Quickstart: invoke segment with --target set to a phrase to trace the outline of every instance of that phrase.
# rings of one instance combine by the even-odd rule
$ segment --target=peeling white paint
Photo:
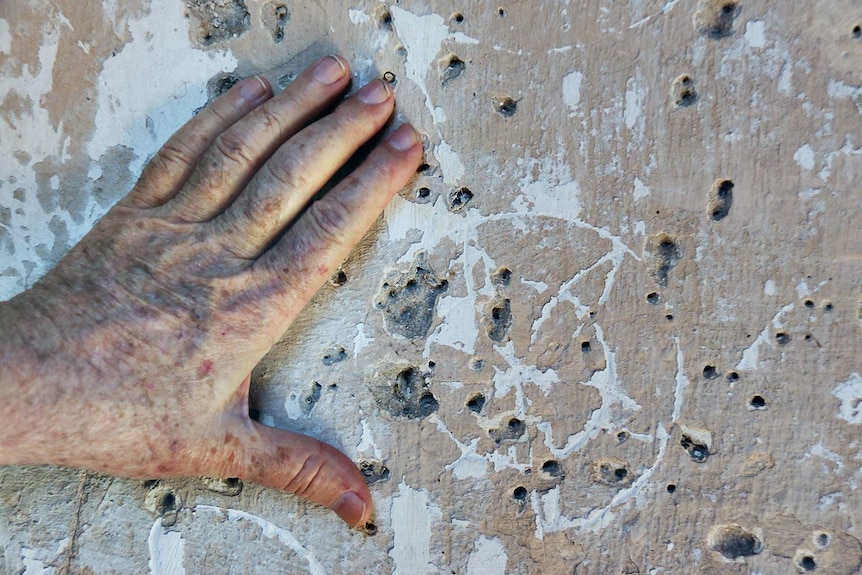
[[[439,164],[442,172],[444,182],[451,185],[455,185],[459,184],[465,173],[465,168],[458,155],[446,141],[441,141],[434,149],[433,153]]]
[[[765,22],[758,20],[754,20],[746,23],[746,27],[744,36],[751,48],[763,48],[766,44],[765,33]]]
[[[506,570],[507,556],[505,548],[500,540],[496,537],[492,538],[481,536],[475,541],[475,549],[470,555],[467,563],[465,575],[505,575]]]
[[[817,443],[811,447],[808,453],[808,456],[813,456],[835,463],[835,475],[840,474],[844,467],[843,459],[840,455],[829,449],[820,443]]]
[[[361,351],[376,339],[368,336],[365,332],[365,324],[359,323],[356,327],[356,334],[353,339],[353,356],[355,361],[358,358]]]
[[[381,459],[382,455],[381,451],[374,441],[373,435],[369,425],[366,419],[362,419],[361,422],[362,432],[360,441],[356,446],[357,452],[362,453],[370,451],[373,453],[375,458]]]
[[[396,32],[407,50],[407,58],[405,66],[406,75],[421,91],[425,97],[425,104],[437,124],[445,123],[445,113],[442,108],[438,108],[433,105],[425,80],[428,70],[435,68],[434,63],[444,42],[448,40],[464,44],[478,44],[478,40],[471,38],[460,32],[451,33],[443,17],[435,13],[419,16],[392,4],[390,8]]]
[[[757,368],[759,360],[760,348],[768,339],[771,326],[767,325],[758,335],[752,344],[747,348],[743,352],[741,360],[736,365],[736,370],[751,370]],[[777,328],[781,327],[783,317],[795,308],[795,304],[791,303],[781,308],[773,317],[771,323],[772,327]]]
[[[795,153],[793,157],[797,164],[803,169],[807,171],[813,170],[815,161],[815,153],[812,147],[808,144],[803,144]]]
[[[859,373],[853,372],[850,376],[848,380],[840,384],[833,390],[832,395],[839,399],[841,402],[837,417],[852,425],[862,425],[862,377]]]
[[[371,21],[371,18],[366,14],[360,10],[352,8],[348,10],[348,15],[351,22],[355,25],[365,24]]]
[[[388,552],[396,565],[391,575],[424,575],[428,573],[437,573],[438,569],[432,564],[430,548],[432,525],[441,519],[442,515],[438,508],[431,503],[427,491],[413,489],[402,481],[397,494],[392,496],[390,514],[394,539],[393,548]]]
[[[6,54],[10,53],[11,49],[11,44],[12,38],[8,21],[5,19],[0,18],[0,53]]]
[[[150,575],[185,575],[185,570],[183,566],[184,550],[184,542],[179,531],[172,528],[163,528],[161,518],[157,518],[150,530],[148,541],[148,545],[150,557],[149,563]]]
[[[782,94],[786,96],[790,96],[793,90],[792,79],[792,66],[787,62],[782,68],[778,79],[777,90]]]
[[[643,90],[637,84],[633,78],[628,79],[625,97],[624,120],[628,129],[633,130],[636,124],[639,124],[639,129],[643,129]]]
[[[765,282],[763,290],[764,294],[768,296],[773,296],[777,294],[776,287],[776,283],[770,279]]]
[[[573,71],[563,77],[562,88],[563,100],[566,105],[571,111],[573,116],[580,113],[581,87],[583,79],[583,74],[577,71]]]
[[[633,197],[635,201],[648,197],[650,194],[650,190],[639,178],[635,177],[633,187]]]
[[[123,145],[131,148],[137,154],[129,169],[134,173],[139,173],[147,157],[153,153],[180,127],[191,117],[193,111],[206,103],[206,83],[216,73],[235,70],[238,60],[229,52],[217,50],[200,51],[192,46],[187,26],[163,25],[167,22],[187,22],[183,15],[184,5],[172,0],[153,0],[149,13],[141,19],[130,21],[128,27],[132,40],[118,53],[104,62],[99,81],[98,107],[95,122],[95,133],[87,149],[91,159],[97,160],[114,146]],[[145,129],[144,117],[152,118],[151,130]]]

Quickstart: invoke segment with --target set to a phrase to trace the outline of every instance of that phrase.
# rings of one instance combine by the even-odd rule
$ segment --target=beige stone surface
[[[862,6],[855,0],[617,0],[373,1],[145,0],[0,2],[0,297],[11,297],[48,270],[133,183],[143,164],[165,139],[232,78],[260,72],[281,86],[316,56],[338,50],[352,62],[357,86],[377,75],[392,73],[400,119],[414,123],[427,138],[426,166],[254,373],[251,402],[262,422],[311,434],[341,448],[368,472],[377,507],[378,533],[370,537],[348,530],[330,513],[269,489],[209,479],[139,483],[57,468],[0,468],[0,572],[20,575],[225,573],[712,574],[858,573],[862,562],[862,339],[862,37]],[[420,392],[418,403],[391,396],[398,381]]]

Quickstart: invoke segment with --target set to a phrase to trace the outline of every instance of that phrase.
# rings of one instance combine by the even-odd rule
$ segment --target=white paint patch
[[[765,27],[765,22],[758,20],[755,20],[747,22],[744,36],[751,48],[763,48],[766,44],[765,33],[764,35]]]
[[[768,339],[770,328],[768,324],[758,335],[754,342],[747,348],[744,351],[741,359],[736,366],[736,370],[749,370],[756,369],[759,361],[759,352],[760,348]],[[785,314],[794,309],[795,304],[791,303],[781,308],[775,315],[771,322],[772,326],[776,328],[782,327],[781,321]]]
[[[635,177],[634,181],[633,192],[633,197],[635,201],[648,197],[650,194],[650,190],[639,178]]]
[[[820,443],[813,445],[809,452],[808,456],[814,456],[829,461],[836,464],[835,473],[839,474],[842,470],[844,466],[843,459],[840,455],[829,449]]]
[[[765,282],[763,290],[765,295],[769,296],[773,296],[777,294],[776,286],[775,282],[770,279]]]
[[[437,159],[441,169],[444,182],[451,185],[459,184],[465,172],[465,167],[457,154],[446,141],[442,141],[433,149],[434,157]]]
[[[630,78],[627,83],[627,88],[625,96],[625,101],[624,118],[626,126],[631,130],[643,119],[643,96],[642,91],[637,87],[634,79]]]
[[[862,425],[862,376],[858,373],[854,372],[846,382],[840,384],[833,390],[832,395],[839,399],[841,403],[837,417],[838,417],[850,424],[857,425]]]
[[[148,545],[150,557],[149,565],[150,575],[186,575],[183,565],[184,549],[184,542],[179,531],[162,528],[161,518],[157,518],[151,528],[148,540]]]
[[[635,233],[643,236],[646,232],[646,226],[645,221],[641,220],[641,221],[636,222],[634,229]]]
[[[353,340],[353,358],[358,359],[360,351],[366,347],[376,339],[368,336],[365,332],[365,325],[362,323],[358,323],[356,327],[357,332]]]
[[[810,294],[810,290],[805,280],[803,280],[796,286],[795,290],[798,298],[802,298],[807,296]]]
[[[391,523],[394,534],[394,543],[389,555],[393,559],[395,566],[392,575],[421,575],[440,572],[431,561],[430,546],[432,524],[440,519],[442,515],[438,508],[430,503],[427,490],[414,490],[402,481],[397,494],[393,496],[390,511]]]
[[[530,280],[522,279],[521,284],[531,287],[536,290],[538,294],[543,294],[549,287],[545,282],[541,281],[534,281]]]
[[[371,18],[366,14],[360,10],[356,9],[349,9],[348,14],[351,21],[354,25],[366,24],[371,21]]]
[[[11,36],[9,24],[7,20],[0,18],[0,53],[8,54],[11,50],[11,42],[12,38]]]
[[[796,151],[793,157],[797,164],[806,171],[810,171],[814,168],[815,158],[815,153],[813,149],[809,144],[805,144]]]
[[[375,443],[372,432],[366,420],[361,419],[362,433],[360,441],[356,447],[357,452],[362,453],[372,451],[375,458],[380,459],[382,456],[382,452]]]
[[[425,97],[426,107],[437,123],[445,122],[445,116],[440,116],[443,108],[435,108],[431,100],[425,81],[425,75],[429,69],[435,69],[434,62],[444,41],[453,41],[464,44],[478,44],[478,40],[469,37],[462,33],[451,33],[443,17],[435,13],[419,16],[397,6],[392,5],[390,9],[396,31],[407,52],[407,60],[405,66],[406,75],[421,91]]]
[[[576,115],[580,113],[580,107],[581,94],[580,92],[583,79],[583,74],[577,71],[573,71],[564,77],[562,85],[563,101],[572,111],[572,115]]]
[[[862,86],[852,86],[830,78],[827,91],[830,97],[835,98],[851,98],[855,104],[859,113],[862,114]]]
[[[504,546],[498,538],[488,538],[483,536],[477,539],[475,545],[475,549],[470,555],[467,564],[465,575],[505,575],[505,570],[507,562],[507,556]]]
[[[682,406],[684,401],[684,397],[685,389],[689,386],[690,382],[685,373],[684,368],[684,360],[679,336],[674,337],[676,348],[676,373],[675,378],[674,401],[672,416],[672,422],[677,422],[681,415]]]
[[[777,88],[779,92],[786,96],[790,96],[793,88],[792,83],[792,66],[787,62],[783,67],[779,76]]]
[[[190,119],[194,110],[206,103],[206,82],[217,73],[235,70],[238,61],[231,53],[217,50],[200,51],[192,47],[187,26],[165,25],[165,22],[188,22],[183,13],[184,5],[173,0],[152,0],[149,14],[139,20],[129,22],[128,29],[132,39],[118,54],[104,62],[98,85],[99,93],[94,136],[88,147],[88,153],[93,160],[97,160],[111,148],[122,145],[132,148],[137,156],[130,165],[131,173],[139,173],[145,160],[152,154],[181,126]],[[147,116],[152,120],[149,131],[145,126]]]

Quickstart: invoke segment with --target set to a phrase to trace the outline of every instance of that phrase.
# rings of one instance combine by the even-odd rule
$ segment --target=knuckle
[[[350,212],[347,206],[335,197],[325,196],[311,205],[306,213],[311,234],[317,240],[325,244],[337,244],[341,242],[343,233],[348,226],[350,218]]]
[[[249,153],[249,145],[242,136],[233,131],[227,131],[218,136],[214,142],[214,150],[216,154],[220,156],[225,160],[242,168],[250,168],[254,166],[256,162],[254,158]]]
[[[264,105],[258,109],[258,113],[260,116],[260,120],[265,128],[279,136],[286,133],[287,129],[283,119],[268,106]],[[288,101],[290,104],[290,97]]]
[[[301,168],[301,164],[292,156],[286,154],[276,159],[274,159],[266,164],[267,175],[281,188],[289,190],[300,190],[307,191],[312,189],[312,184]]]
[[[151,161],[149,165],[159,168],[169,170],[179,168],[184,170],[192,168],[195,164],[196,156],[188,146],[179,140],[171,140],[167,141]]]

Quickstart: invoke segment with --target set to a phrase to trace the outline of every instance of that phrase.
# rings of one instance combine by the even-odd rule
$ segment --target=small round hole
[[[628,474],[628,470],[624,468],[617,468],[614,472],[615,477],[618,481],[622,481],[626,478]]]
[[[739,375],[736,371],[732,371],[728,373],[726,377],[729,382],[735,382],[739,380]]]
[[[619,443],[621,443],[625,441],[629,438],[629,434],[628,432],[623,430],[624,431],[620,431],[616,434],[616,438]]]
[[[809,555],[805,555],[800,561],[799,566],[805,571],[814,571],[817,567],[815,559]]]
[[[703,377],[706,379],[713,379],[717,378],[721,375],[714,365],[706,365],[703,369]]]
[[[591,349],[591,345],[589,341],[585,341],[581,343],[581,351],[585,353],[589,352]]]
[[[852,35],[854,39],[858,39],[862,38],[862,26],[858,25],[857,25],[853,27],[852,31]]]
[[[456,13],[452,15],[452,20],[453,20],[458,23],[462,23],[465,19],[462,13]]]
[[[397,79],[395,74],[390,71],[388,71],[383,74],[383,80],[390,84],[395,84]]]
[[[825,300],[821,303],[823,310],[829,312],[833,311],[834,307],[833,303],[831,301]]]
[[[647,293],[646,300],[647,302],[652,305],[658,305],[660,298],[659,294],[656,292],[652,292],[648,294]]]
[[[476,394],[471,396],[466,403],[467,408],[471,411],[477,413],[481,412],[484,406],[486,401],[486,397],[482,394]]]
[[[735,8],[735,3],[727,3],[722,6],[721,11],[723,15],[728,16],[733,13],[733,12]]]
[[[559,462],[555,460],[548,460],[543,463],[542,467],[542,471],[547,474],[556,477],[561,474],[561,467]]]
[[[513,490],[512,497],[516,500],[521,501],[525,501],[527,498],[528,492],[526,488],[522,486],[518,486]]]
[[[430,196],[430,189],[426,187],[422,187],[417,190],[417,196],[420,198],[426,198]]]
[[[803,303],[804,307],[808,309],[812,309],[816,306],[815,305],[814,301],[810,299],[806,299]]]
[[[785,345],[791,341],[790,335],[785,332],[779,332],[775,334],[775,338],[776,342],[780,345]]]
[[[760,395],[754,395],[750,401],[750,405],[753,409],[758,410],[762,410],[766,408],[766,401],[764,397]]]
[[[506,16],[506,11],[503,7],[499,7],[497,11],[499,16],[504,17]]]
[[[668,484],[666,488],[667,492],[671,494],[675,493],[677,486],[674,484]]]
[[[674,317],[672,314],[667,314],[665,317],[666,320],[669,321],[673,321]]]

